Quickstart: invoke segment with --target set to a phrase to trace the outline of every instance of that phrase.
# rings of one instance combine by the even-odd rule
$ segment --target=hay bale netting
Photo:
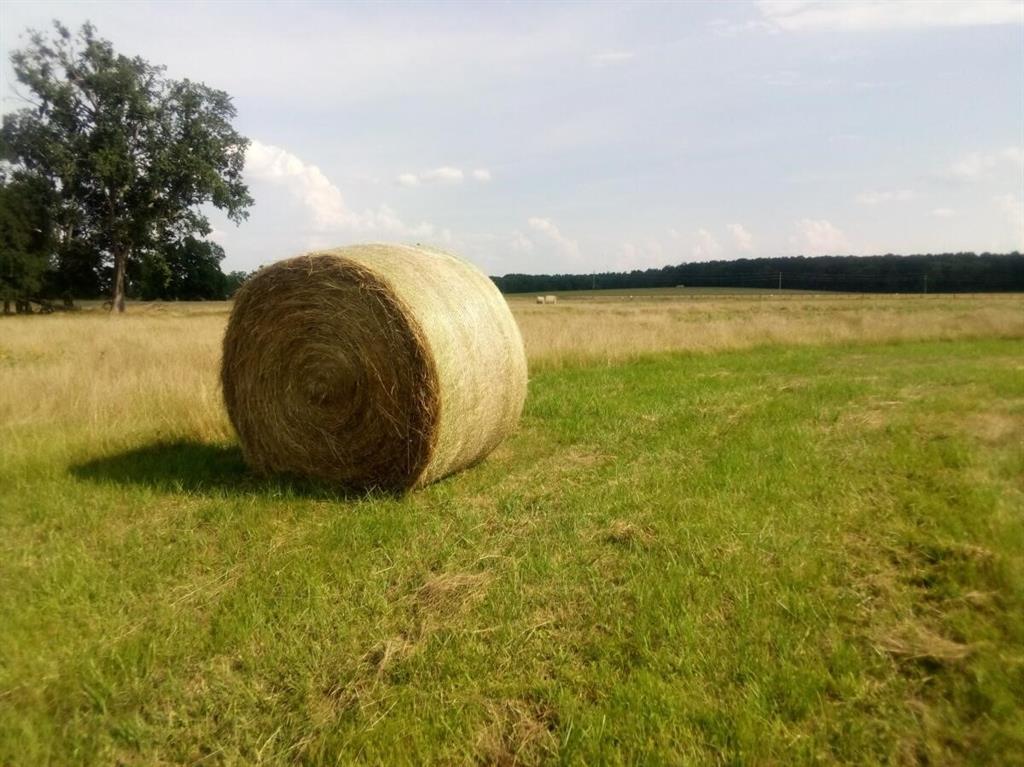
[[[222,380],[225,402],[248,464],[259,473],[286,472],[328,480],[352,488],[378,487],[404,491],[473,465],[491,452],[518,423],[526,393],[527,367],[521,336],[506,302],[492,281],[472,265],[447,254],[422,248],[396,245],[360,245],[310,254],[282,261],[259,271],[238,290],[224,341]]]

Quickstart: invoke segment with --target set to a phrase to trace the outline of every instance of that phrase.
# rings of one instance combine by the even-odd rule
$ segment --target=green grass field
[[[144,424],[118,435],[12,418],[0,449],[0,764],[516,763],[619,764],[791,763],[1008,764],[1024,762],[1024,341],[993,340],[766,348],[698,355],[655,355],[632,364],[544,368],[533,377],[522,428],[482,465],[406,497],[342,497],[321,486],[249,477],[234,443]],[[24,358],[9,355],[0,363],[13,383]]]

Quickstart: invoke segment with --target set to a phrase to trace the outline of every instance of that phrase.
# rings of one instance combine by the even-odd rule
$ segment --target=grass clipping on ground
[[[494,449],[518,422],[526,395],[527,367],[521,336],[506,302],[489,278],[473,266],[450,255],[418,247],[395,245],[361,245],[303,255],[260,270],[239,290],[225,336],[221,374],[225,402],[248,464],[259,473],[285,472],[326,480],[352,488],[377,487],[401,491],[423,485],[476,463]]]

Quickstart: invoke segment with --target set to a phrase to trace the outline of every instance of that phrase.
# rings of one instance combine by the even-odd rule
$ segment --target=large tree
[[[112,301],[117,311],[124,311],[126,274],[130,265],[173,244],[209,234],[210,226],[201,206],[212,203],[237,224],[246,217],[252,199],[242,178],[247,141],[231,125],[236,113],[229,95],[204,84],[166,78],[163,67],[115,53],[110,42],[97,37],[93,25],[86,23],[76,35],[56,21],[50,34],[31,32],[28,45],[11,56],[16,79],[25,90],[29,107],[3,117],[2,135],[3,157],[26,173],[47,181],[56,200],[52,214],[58,232],[57,267],[72,273],[91,257],[95,273],[104,265],[112,269]]]

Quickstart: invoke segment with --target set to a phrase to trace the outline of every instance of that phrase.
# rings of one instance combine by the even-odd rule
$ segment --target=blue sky
[[[199,79],[234,96],[240,130],[252,140],[246,173],[257,204],[240,228],[215,215],[215,237],[226,248],[226,267],[247,269],[313,248],[364,241],[424,242],[461,253],[492,273],[618,270],[717,258],[797,254],[1024,250],[1024,3],[1015,0],[923,2],[735,2],[659,4],[445,3],[431,4],[6,2],[0,8],[4,112],[19,108],[7,59],[27,27],[43,27],[54,17],[72,26],[90,18],[118,50],[166,65],[171,76]]]

